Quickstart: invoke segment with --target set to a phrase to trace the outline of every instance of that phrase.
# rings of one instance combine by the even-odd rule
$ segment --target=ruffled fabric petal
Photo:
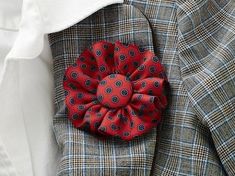
[[[64,79],[63,85],[65,90],[84,90],[88,92],[95,93],[96,91],[97,86],[99,83],[100,82],[96,79],[92,78],[87,75],[86,75],[81,72],[83,70],[78,66],[73,66],[66,70],[65,74]]]
[[[141,94],[145,94],[155,96],[155,100],[153,101],[159,100],[157,101],[161,108],[163,109],[166,107],[167,103],[166,91],[168,86],[168,82],[164,79],[160,78],[147,78],[145,79],[139,80],[134,82],[133,85],[134,92],[137,92]]]
[[[152,77],[156,77],[163,78],[165,77],[164,70],[163,66],[161,65],[160,61],[157,56],[156,56],[150,51],[145,51],[142,55],[141,60],[143,61],[134,72],[132,72],[131,76],[130,74],[130,78],[133,82],[134,81],[141,79]]]
[[[138,67],[141,64],[142,60],[142,55],[137,46],[132,44],[123,44],[119,42],[116,42],[115,44],[114,57],[116,68],[117,73],[128,76],[132,74]]]

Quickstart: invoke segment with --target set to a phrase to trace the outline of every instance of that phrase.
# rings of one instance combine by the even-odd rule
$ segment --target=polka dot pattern
[[[63,81],[66,108],[66,112],[69,118],[75,127],[88,132],[95,133],[100,135],[117,137],[126,140],[130,140],[143,134],[148,132],[152,128],[157,126],[161,118],[161,114],[167,103],[166,92],[168,83],[164,69],[159,60],[152,52],[139,47],[133,44],[123,44],[119,42],[112,43],[100,41],[95,43],[88,49],[81,53],[77,61],[66,69]]]

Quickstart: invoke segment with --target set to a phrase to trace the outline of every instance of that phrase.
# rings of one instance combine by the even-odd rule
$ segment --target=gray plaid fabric
[[[224,175],[235,175],[235,9],[235,1],[210,0],[200,1],[141,0],[126,0],[125,3],[133,6],[110,6],[102,10],[80,23],[64,31],[49,35],[55,63],[56,101],[57,113],[54,120],[55,132],[58,142],[63,152],[58,175],[207,175],[219,176]],[[120,39],[125,42],[134,41],[154,50],[165,66],[171,87],[170,105],[165,112],[161,126],[158,130],[157,138],[155,142],[155,131],[143,137],[129,143],[120,143],[113,139],[109,141],[101,141],[95,137],[73,128],[65,118],[63,111],[63,93],[61,89],[62,74],[65,68],[73,62],[75,57],[81,52],[83,48],[100,39],[113,40]]]
[[[118,5],[113,5],[99,11],[78,24],[71,27],[61,32],[50,34],[49,38],[54,60],[55,92],[56,93],[55,100],[56,114],[54,118],[54,128],[56,137],[63,153],[60,163],[58,175],[71,175],[75,176],[82,175],[135,175],[149,175],[151,170],[156,141],[156,128],[149,133],[130,142],[124,142],[114,138],[106,140],[100,139],[96,136],[87,133],[74,128],[71,123],[67,120],[64,105],[64,91],[62,85],[63,78],[65,69],[69,66],[74,63],[76,59],[82,51],[96,41],[103,40],[113,42],[118,40],[124,43],[137,43],[143,48],[148,49],[153,51],[153,45],[151,29],[146,19],[140,11],[131,6],[122,4]]]
[[[167,70],[167,74],[172,88],[171,95],[171,103],[163,118],[162,129],[159,129],[154,164],[151,175],[211,175],[215,176],[220,175],[235,175],[235,13],[234,9],[235,5],[234,1],[204,0],[206,1],[178,1],[156,0],[152,1],[148,0],[132,0],[126,2],[135,6],[143,12],[150,22],[153,32],[155,49],[161,59]]]

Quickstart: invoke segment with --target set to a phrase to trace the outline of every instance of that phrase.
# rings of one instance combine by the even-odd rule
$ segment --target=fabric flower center
[[[120,74],[110,74],[100,81],[100,82],[97,89],[97,98],[100,103],[105,106],[111,108],[119,108],[125,106],[129,101],[132,95],[132,85],[128,78],[129,77],[124,76]]]

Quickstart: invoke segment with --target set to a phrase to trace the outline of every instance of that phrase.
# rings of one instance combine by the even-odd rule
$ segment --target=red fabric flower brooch
[[[167,100],[165,92],[167,81],[163,67],[156,56],[150,51],[141,49],[132,44],[126,45],[116,41],[115,44],[101,41],[94,44],[91,50],[86,49],[79,57],[75,63],[66,70],[63,84],[65,91],[65,101],[67,108],[68,117],[76,128],[108,136],[117,136],[124,140],[130,140],[145,133],[157,125],[161,118],[161,113],[167,104]]]

